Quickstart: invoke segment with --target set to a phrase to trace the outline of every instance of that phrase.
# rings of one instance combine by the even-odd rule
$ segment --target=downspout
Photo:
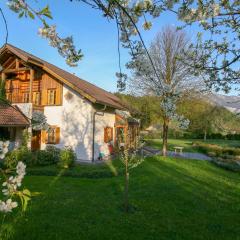
[[[94,158],[95,146],[95,128],[96,118],[95,118],[97,113],[99,112],[95,110],[93,113],[93,125],[92,140],[93,138],[92,143],[92,163],[94,162]],[[101,111],[105,111],[107,106],[105,104],[103,108],[104,109],[99,110]]]

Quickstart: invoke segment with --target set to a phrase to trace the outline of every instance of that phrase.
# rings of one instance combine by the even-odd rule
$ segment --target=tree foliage
[[[191,99],[186,99],[181,102],[178,106],[178,111],[185,115],[190,121],[188,131],[194,134],[194,132],[197,136],[202,135],[206,138],[210,134],[215,133],[219,133],[222,135],[240,133],[240,120],[238,115],[231,112],[225,108],[212,103],[208,101],[206,95],[205,98],[199,96]]]
[[[159,123],[159,119],[161,119],[161,112],[159,108],[159,102],[161,101],[159,97],[153,96],[135,96],[130,94],[116,93],[116,94],[122,101],[127,107],[130,111],[132,116],[138,119],[140,119],[140,125],[141,129],[145,129],[150,126],[150,125]]]
[[[133,55],[138,54],[139,45],[141,45],[149,59],[153,71],[157,76],[157,72],[143,40],[141,33],[141,29],[148,30],[152,27],[152,19],[161,17],[162,12],[168,11],[176,15],[180,21],[184,23],[181,28],[186,26],[195,24],[199,26],[200,30],[197,36],[197,41],[191,47],[192,51],[187,53],[196,74],[207,76],[205,79],[209,87],[215,87],[216,90],[222,89],[226,91],[230,89],[232,83],[239,83],[240,75],[239,65],[240,53],[239,43],[240,37],[240,5],[239,0],[203,0],[199,1],[187,0],[142,0],[138,1],[124,0],[75,0],[103,13],[103,16],[116,22],[119,34],[119,39],[122,43],[123,47],[128,48]],[[9,8],[15,12],[21,17],[27,17],[40,20],[42,24],[39,32],[41,36],[47,38],[52,46],[57,48],[61,55],[66,58],[66,62],[71,66],[75,66],[82,57],[81,50],[76,50],[73,41],[72,37],[63,38],[58,35],[55,25],[48,25],[47,20],[53,17],[48,6],[37,11],[27,0],[6,0]],[[120,66],[120,71],[117,75],[119,78],[118,86],[124,88],[126,76],[121,70]],[[143,21],[142,28],[139,24]]]

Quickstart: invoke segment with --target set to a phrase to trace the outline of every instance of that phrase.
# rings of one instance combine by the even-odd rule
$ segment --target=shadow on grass
[[[227,172],[214,166],[207,162],[158,157],[148,158],[130,173],[129,198],[130,202],[137,210],[130,214],[124,214],[119,208],[123,201],[124,177],[120,175],[111,178],[91,179],[64,177],[58,177],[51,189],[47,187],[55,177],[31,176],[26,179],[34,188],[47,193],[35,200],[27,213],[28,222],[19,220],[15,227],[16,229],[15,239],[21,240],[38,239],[48,240],[53,239],[113,239],[150,239],[173,239],[177,240],[184,239],[213,239],[230,240],[239,234],[238,227],[239,211],[237,211],[240,195],[238,184],[240,180],[239,174]],[[101,166],[117,174],[119,168],[118,163],[112,161],[113,165]]]
[[[226,172],[225,170],[219,168],[208,162],[200,162],[201,167],[199,169],[199,163],[195,161],[171,159],[170,162],[159,158],[155,159],[156,163],[154,165],[152,161],[146,163],[148,169],[162,180],[166,181],[166,186],[168,186],[170,182],[174,183],[176,191],[184,191],[187,199],[189,195],[193,195],[197,198],[202,199],[205,203],[212,204],[212,199],[214,198],[226,203],[233,201],[237,201],[240,197],[240,192],[232,192],[231,193],[231,189],[235,189],[234,186],[229,184],[229,180],[238,186],[239,182],[239,174]],[[215,190],[217,185],[217,191]],[[226,191],[226,189],[230,190],[230,191]]]

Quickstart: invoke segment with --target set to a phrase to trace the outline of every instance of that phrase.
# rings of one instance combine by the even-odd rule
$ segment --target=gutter
[[[96,115],[100,113],[100,112],[95,110],[93,113],[93,125],[92,140],[93,138],[92,143],[92,163],[94,162],[94,158],[95,146],[95,131],[96,119]],[[105,111],[107,107],[107,105],[104,105],[103,109],[100,110],[100,111]],[[102,112],[103,114],[104,116],[104,113]]]

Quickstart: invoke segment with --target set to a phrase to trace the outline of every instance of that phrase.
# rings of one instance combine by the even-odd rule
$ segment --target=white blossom
[[[10,142],[9,141],[5,141],[4,143],[4,141],[0,141],[0,159],[3,159],[8,151],[9,144]]]
[[[0,200],[0,212],[8,213],[13,211],[11,210],[15,208],[19,205],[17,204],[19,203],[12,201],[11,197],[10,199],[6,200],[6,202]]]
[[[22,183],[22,181],[26,173],[26,166],[22,161],[18,162],[16,169],[16,176],[11,176],[6,180],[8,181],[3,182],[2,186],[5,187],[2,191],[2,193],[6,196],[10,196],[16,192],[18,187],[20,187]]]

